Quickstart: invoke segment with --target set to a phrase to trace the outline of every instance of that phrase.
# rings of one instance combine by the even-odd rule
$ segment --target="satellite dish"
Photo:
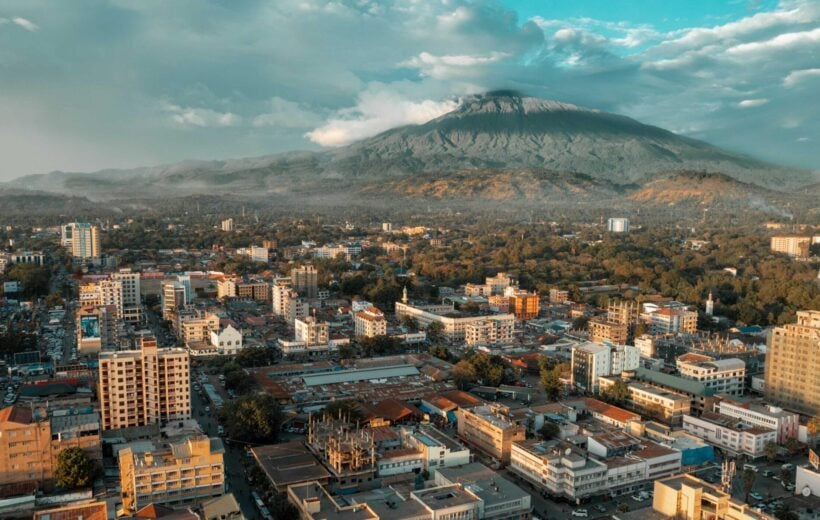
[[[811,488],[810,490],[809,486],[804,486],[804,488],[802,488],[801,493],[804,497],[807,497],[811,495]]]

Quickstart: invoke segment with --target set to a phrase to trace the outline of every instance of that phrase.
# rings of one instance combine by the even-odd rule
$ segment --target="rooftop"
[[[472,503],[476,503],[480,500],[476,495],[460,485],[449,485],[429,489],[413,491],[413,494],[419,501],[433,511],[446,509]]]
[[[298,441],[257,447],[251,449],[254,457],[277,488],[284,487],[293,483],[327,479],[330,475],[303,443]]]
[[[315,386],[338,383],[364,381],[383,379],[397,377],[402,377],[418,375],[419,373],[418,369],[413,365],[407,364],[376,368],[356,369],[345,370],[329,373],[305,375],[302,378],[306,386]]]

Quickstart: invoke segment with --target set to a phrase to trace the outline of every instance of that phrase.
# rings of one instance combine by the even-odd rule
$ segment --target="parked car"
[[[572,513],[571,513],[573,517],[588,517],[588,511],[585,509],[577,509],[572,511]]]
[[[759,501],[763,499],[763,496],[758,493],[754,492],[752,492],[748,495],[752,498]]]
[[[632,495],[631,497],[634,501],[639,502],[645,501],[644,500],[644,498],[639,495]]]

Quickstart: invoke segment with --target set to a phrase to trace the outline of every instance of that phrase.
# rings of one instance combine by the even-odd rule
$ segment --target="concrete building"
[[[771,333],[766,354],[765,373],[765,391],[767,399],[786,408],[810,415],[820,415],[820,378],[816,375],[820,374],[820,311],[798,311],[797,316],[797,323],[775,328]]]
[[[209,499],[223,495],[225,488],[224,465],[224,448],[220,438],[209,438],[203,435],[194,435],[162,446],[154,445],[147,447],[142,442],[119,449],[118,457],[122,490],[123,509],[132,514],[147,504],[182,505],[197,504]]]
[[[629,218],[609,218],[607,221],[607,231],[613,233],[628,233],[630,229],[629,224]]]
[[[588,392],[598,392],[598,378],[613,375],[618,375],[622,372],[638,368],[640,361],[640,355],[638,349],[633,346],[621,345],[608,345],[597,343],[587,342],[573,348],[571,365],[572,377],[572,382],[575,386]]]
[[[169,280],[162,283],[161,305],[163,318],[165,320],[172,321],[176,312],[187,304],[188,299],[187,288],[184,283],[178,280]]]
[[[291,289],[289,278],[277,278],[273,280],[272,289],[272,309],[273,315],[282,318],[284,318],[287,312],[287,303]]]
[[[30,251],[17,251],[10,254],[9,259],[10,263],[15,264],[29,264],[39,266],[45,266],[46,257],[42,251]]]
[[[488,320],[475,321],[467,324],[465,328],[465,343],[470,346],[493,345],[509,342],[513,334],[513,323],[508,320]]]
[[[734,418],[748,425],[771,429],[776,431],[776,440],[777,444],[783,444],[789,439],[797,439],[799,429],[799,417],[797,413],[787,411],[775,406],[753,403],[734,402],[729,400],[721,400],[717,406],[717,412],[722,416]]]
[[[525,439],[525,427],[511,419],[508,414],[509,410],[499,405],[481,405],[469,409],[459,408],[456,412],[457,419],[458,437],[470,446],[475,448],[501,462],[509,462],[512,444],[513,442]]]
[[[652,506],[654,511],[666,518],[673,518],[681,520],[702,520],[706,518],[716,520],[765,520],[772,518],[767,515],[753,510],[751,506],[733,498],[718,486],[710,484],[690,474],[682,474],[655,481]]]
[[[234,226],[234,220],[231,218],[227,218],[229,219],[222,220],[220,224],[221,230],[225,232],[230,232],[234,231],[235,227]]]
[[[241,332],[229,324],[225,327],[217,330],[210,331],[210,342],[212,346],[216,347],[217,353],[221,355],[236,355],[243,347],[243,337]]]
[[[593,317],[588,322],[588,328],[590,336],[590,341],[597,343],[607,342],[618,345],[623,345],[627,343],[628,337],[628,325],[621,323],[608,320],[602,317]]]
[[[607,321],[622,324],[629,326],[634,324],[638,321],[640,314],[640,307],[637,302],[628,300],[621,300],[611,299],[608,304],[607,311]]]
[[[295,337],[295,342],[300,342],[307,346],[326,345],[329,341],[329,322],[318,322],[312,315],[302,319],[296,319],[294,323]]]
[[[99,383],[98,387],[103,429],[107,430],[139,426],[178,419],[187,419],[191,417],[190,376],[190,360],[187,350],[176,348],[159,349],[154,338],[142,337],[140,350],[101,353],[99,359]]]
[[[291,287],[301,296],[308,298],[316,298],[318,290],[318,272],[313,265],[307,265],[291,269]]]
[[[634,339],[634,346],[639,349],[641,357],[650,358],[654,358],[656,354],[656,342],[653,336],[648,334],[644,334]]]
[[[644,413],[673,426],[681,426],[684,416],[691,413],[691,402],[688,397],[672,392],[634,381],[629,381],[628,386],[631,404]],[[620,378],[616,376],[599,378],[599,387],[602,392],[613,385]]]
[[[79,288],[79,296],[80,304],[84,306],[114,306],[116,319],[124,319],[123,281],[110,279],[96,282],[81,284]]]
[[[63,241],[67,248],[70,240],[70,250],[73,257],[78,260],[99,259],[101,255],[101,247],[98,227],[87,223],[82,223],[77,222],[68,224],[63,227]]]
[[[752,459],[759,458],[765,456],[764,446],[770,442],[776,443],[777,431],[772,429],[749,425],[741,420],[711,412],[703,412],[700,417],[684,416],[683,421],[684,431],[700,438],[711,444],[724,450],[739,455],[744,455]]]
[[[505,314],[474,316],[454,317],[450,314],[457,314],[453,305],[438,305],[416,306],[403,302],[395,302],[396,315],[400,320],[406,316],[415,319],[420,328],[426,328],[432,323],[440,323],[442,327],[442,334],[447,341],[455,343],[464,341],[467,325],[486,320],[496,320],[502,322],[497,329],[502,332],[504,336],[499,336],[497,342],[502,343],[512,341],[512,331],[514,327],[515,316],[511,314]],[[505,331],[510,331],[509,337]]]
[[[679,356],[676,360],[676,365],[681,377],[701,382],[708,388],[713,389],[716,394],[723,394],[735,396],[743,395],[745,386],[746,364],[741,360],[736,358],[716,359],[710,356],[694,353],[689,353]]]
[[[808,236],[775,236],[771,238],[770,250],[774,252],[784,253],[793,258],[809,258],[811,245],[814,243],[812,237]]]
[[[479,499],[478,510],[478,519],[487,519],[526,520],[531,517],[533,507],[531,495],[516,484],[480,463],[474,462],[465,465],[438,470],[434,477],[435,484],[442,487],[456,485],[462,485],[473,493]]]
[[[697,312],[682,308],[678,308],[662,307],[650,313],[643,314],[642,317],[646,317],[649,324],[650,329],[653,334],[694,334],[697,329]]]
[[[142,321],[141,292],[141,276],[139,272],[134,272],[130,269],[120,269],[119,271],[110,275],[111,279],[114,281],[120,282],[122,295],[122,319],[127,322],[132,323],[138,323]]]
[[[429,472],[431,476],[435,475],[436,471],[440,469],[459,466],[470,462],[470,449],[458,443],[437,429],[431,426],[424,426],[413,432],[406,432],[404,442],[407,446],[416,450],[420,453],[423,463],[423,469]]]
[[[519,320],[528,320],[537,318],[539,314],[540,306],[539,296],[537,294],[519,290],[514,290],[505,292],[509,302],[509,309],[515,316]]]
[[[219,329],[220,320],[218,316],[209,312],[198,310],[186,310],[179,312],[176,316],[176,328],[178,336],[186,343],[208,341],[210,341],[211,336],[211,332]]]
[[[85,305],[77,309],[75,316],[76,321],[77,349],[78,354],[84,356],[94,356],[103,350],[114,346],[119,335],[119,324],[114,306],[100,305],[91,306]]]
[[[382,336],[387,334],[387,322],[382,311],[375,307],[371,306],[366,309],[355,313],[354,317],[355,337],[366,337],[370,338],[378,336]]]
[[[551,304],[562,304],[569,300],[569,291],[565,290],[562,290],[555,288],[550,289],[549,296],[549,300]]]
[[[690,400],[690,413],[696,415],[706,411],[712,411],[716,400],[714,390],[706,387],[703,383],[655,370],[638,367],[631,376],[632,381],[640,382],[652,387],[664,390],[686,397]]]

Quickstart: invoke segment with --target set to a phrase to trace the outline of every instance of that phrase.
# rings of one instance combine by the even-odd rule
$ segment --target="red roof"
[[[625,423],[631,420],[640,420],[640,415],[634,413],[612,405],[603,402],[596,399],[588,398],[586,400],[586,405],[587,409],[593,412],[610,418],[620,423]]]
[[[391,398],[382,401],[376,404],[373,409],[379,416],[392,422],[398,422],[413,416],[422,416],[421,412],[414,406],[400,400]]]
[[[31,424],[33,421],[32,413],[30,409],[16,406],[12,406],[0,410],[0,423],[9,422],[20,424]]]

